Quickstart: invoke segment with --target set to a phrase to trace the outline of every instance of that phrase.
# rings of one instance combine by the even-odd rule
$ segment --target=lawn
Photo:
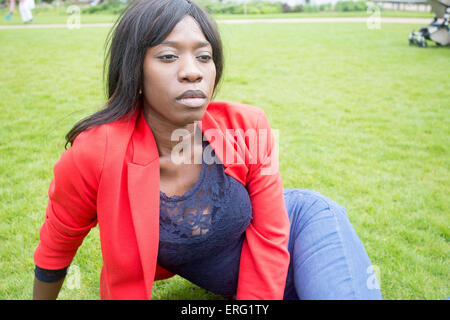
[[[305,18],[328,17],[368,17],[372,15],[374,11],[367,12],[363,11],[361,12],[325,12],[317,13],[311,12],[291,13],[269,14],[260,15],[252,14],[245,15],[241,14],[222,14],[214,15],[215,19],[221,20],[236,19],[258,19],[281,18]],[[38,8],[33,11],[33,24],[66,24],[68,19],[72,16],[75,16],[73,12],[67,13],[67,8],[62,7],[56,8]],[[110,23],[116,21],[117,15],[102,13],[92,14],[80,13],[80,20],[81,24],[94,23]],[[384,10],[379,13],[381,17],[423,18],[432,19],[434,13],[421,11],[419,12],[397,11]],[[0,11],[0,25],[22,25],[23,23],[17,8],[11,19],[7,21],[4,17],[9,10],[3,7]]]
[[[349,217],[365,246],[373,264],[379,268],[382,294],[387,299],[442,299],[450,296],[449,241],[450,152],[449,139],[450,95],[448,81],[450,48],[429,47],[425,49],[407,46],[408,33],[420,26],[407,24],[382,24],[380,29],[368,29],[364,23],[314,24],[258,24],[220,25],[226,56],[224,82],[216,99],[252,104],[265,109],[273,128],[279,130],[280,166],[284,187],[312,189],[325,194],[347,208]],[[64,149],[64,136],[77,120],[95,111],[105,99],[102,81],[103,46],[108,28],[85,28],[72,30],[61,29],[0,30],[2,53],[0,61],[0,195],[0,299],[31,299],[34,274],[33,252],[38,242],[38,231],[43,221],[53,167]],[[59,299],[98,299],[101,258],[98,227],[86,237],[73,262],[80,270],[81,280],[79,288],[64,284]],[[214,299],[218,297],[179,278],[155,282],[154,299]]]

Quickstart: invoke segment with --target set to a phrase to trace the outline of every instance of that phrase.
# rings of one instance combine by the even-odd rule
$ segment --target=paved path
[[[261,19],[217,20],[217,23],[230,24],[255,23],[366,23],[370,17],[340,17],[332,18],[334,17],[320,18],[296,18],[274,19]],[[428,25],[432,19],[420,18],[398,18],[380,17],[380,23],[405,23],[423,25]],[[67,24],[33,24],[29,25],[1,25],[0,30],[5,29],[28,29],[51,28],[68,28]],[[105,23],[85,24],[81,23],[80,28],[97,27],[112,27],[114,23]],[[370,18],[374,20],[374,17]]]

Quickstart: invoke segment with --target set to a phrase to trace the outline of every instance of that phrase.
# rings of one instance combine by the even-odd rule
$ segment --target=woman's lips
[[[185,98],[181,99],[177,99],[177,101],[181,104],[185,105],[185,106],[194,108],[204,106],[204,105],[207,101],[207,99],[205,98]]]

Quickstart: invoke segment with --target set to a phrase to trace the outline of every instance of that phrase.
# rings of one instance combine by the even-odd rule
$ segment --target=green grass
[[[347,208],[350,219],[364,244],[373,264],[379,267],[382,293],[385,299],[442,299],[449,296],[449,177],[450,99],[448,77],[450,49],[431,46],[426,49],[407,46],[408,33],[419,26],[406,24],[382,24],[379,30],[368,30],[364,23],[334,24],[273,24],[219,25],[223,37],[226,56],[224,82],[216,99],[235,101],[259,106],[265,110],[273,128],[279,130],[280,164],[284,187],[313,189],[326,195]],[[53,167],[64,149],[64,136],[76,121],[96,110],[103,101],[102,73],[103,45],[108,28],[83,28],[76,30],[62,29],[0,30],[0,43],[4,44],[0,61],[0,235],[0,299],[31,299],[34,273],[33,253],[38,241],[38,231],[43,221]],[[98,299],[101,258],[98,228],[94,228],[86,238],[73,261],[81,271],[81,287],[71,289],[65,283],[59,299]],[[213,299],[220,298],[177,277],[155,283],[154,299]]]
[[[292,13],[270,14],[259,15],[253,14],[244,15],[242,14],[222,14],[214,15],[214,18],[219,20],[226,19],[258,19],[281,18],[305,18],[328,17],[367,17],[372,16],[373,12],[368,13],[364,12],[324,12],[318,13],[310,12]],[[37,9],[33,10],[33,24],[66,24],[68,19],[74,15],[66,13],[66,8],[61,7],[52,9]],[[103,13],[95,14],[91,14],[81,13],[80,18],[81,24],[94,23],[109,23],[116,21],[117,15]],[[380,16],[383,17],[421,18],[427,18],[432,19],[433,15],[431,12],[418,12],[396,11],[381,11]],[[0,10],[0,25],[23,25],[18,9],[17,9],[10,20],[6,20],[4,17],[8,11],[5,7]]]
[[[298,12],[290,13],[268,14],[258,15],[260,14],[250,14],[246,15],[240,14],[220,14],[214,15],[215,19],[255,19],[278,18],[306,18],[329,17],[368,17],[372,15],[374,11],[370,11],[370,13],[363,11],[358,12],[354,11],[352,12]],[[429,12],[421,12],[395,11],[387,10],[379,12],[381,17],[391,17],[414,18],[433,18],[433,13]]]

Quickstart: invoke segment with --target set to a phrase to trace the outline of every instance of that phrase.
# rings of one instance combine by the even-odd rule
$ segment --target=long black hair
[[[67,149],[68,142],[72,145],[78,134],[94,126],[112,122],[132,113],[135,109],[140,98],[139,91],[142,87],[143,71],[143,62],[147,48],[160,44],[169,34],[178,22],[188,15],[192,16],[198,23],[202,30],[206,39],[211,44],[213,51],[213,59],[216,69],[216,75],[213,98],[216,94],[216,89],[221,79],[223,68],[223,52],[221,40],[216,23],[204,9],[189,0],[132,0],[119,16],[107,37],[105,48],[105,57],[103,69],[103,77],[105,81],[106,69],[108,64],[106,88],[108,98],[103,108],[95,113],[79,121],[67,134],[65,148]]]

